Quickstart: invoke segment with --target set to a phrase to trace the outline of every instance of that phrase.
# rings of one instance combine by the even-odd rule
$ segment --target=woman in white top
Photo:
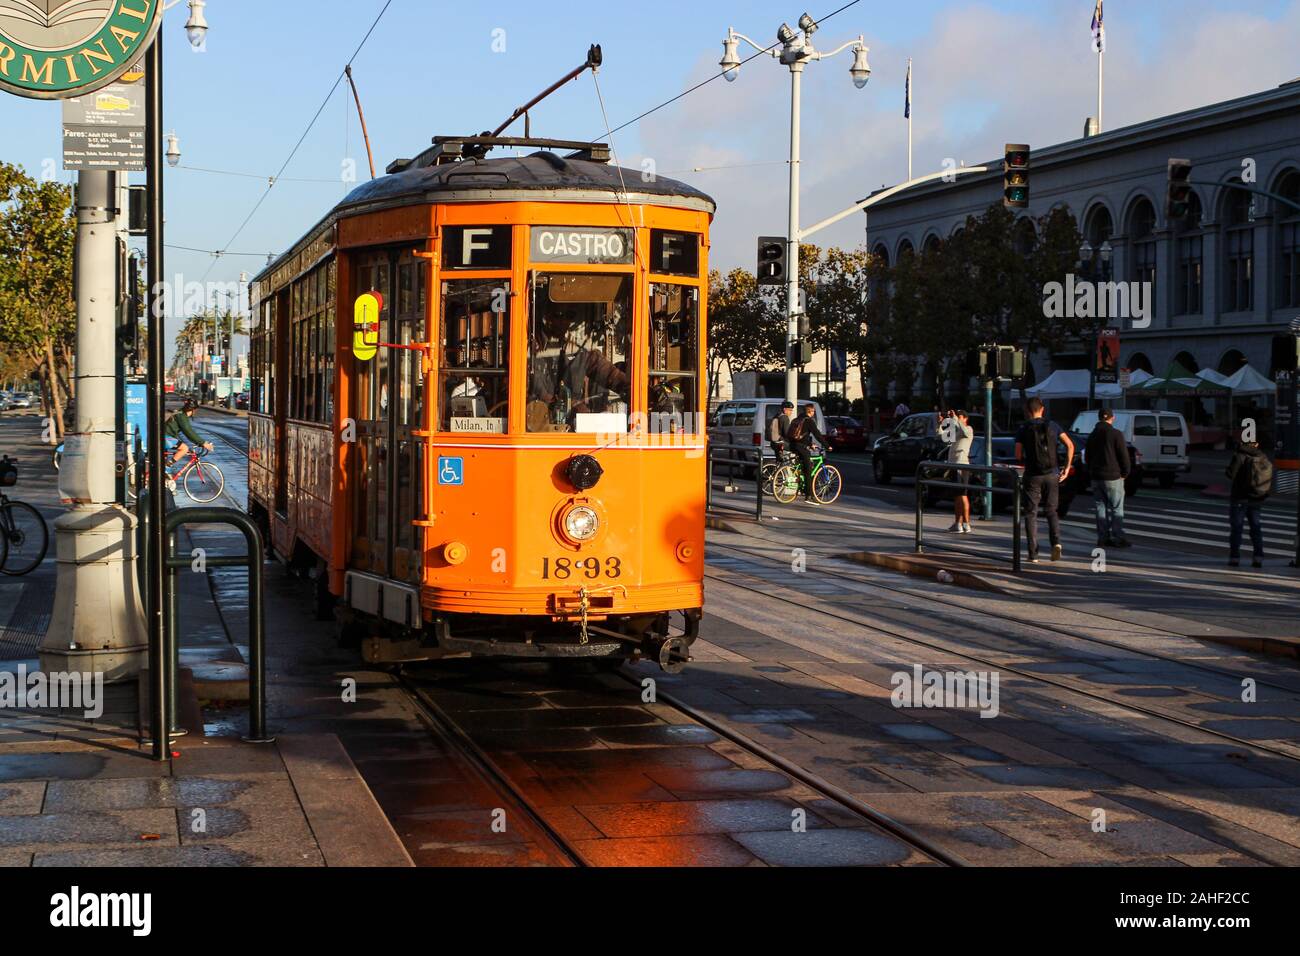
[[[969,422],[967,412],[963,410],[956,410],[940,416],[939,431],[944,441],[948,443],[948,462],[954,464],[969,464],[969,456],[974,434]],[[947,530],[958,534],[971,533],[969,496],[963,490],[954,495],[955,523]],[[954,480],[964,485],[969,484],[969,474],[965,472],[957,472]]]

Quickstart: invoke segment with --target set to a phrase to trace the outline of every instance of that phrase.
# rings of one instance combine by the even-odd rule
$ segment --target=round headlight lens
[[[568,511],[563,517],[563,528],[566,535],[574,541],[586,541],[595,536],[599,528],[599,519],[596,513],[592,508],[585,506],[576,506]]]

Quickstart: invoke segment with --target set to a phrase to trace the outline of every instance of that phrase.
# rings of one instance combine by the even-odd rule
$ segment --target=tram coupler
[[[669,637],[648,639],[644,644],[646,656],[651,657],[657,661],[664,672],[671,674],[680,674],[693,659],[689,652],[689,644],[684,636]]]

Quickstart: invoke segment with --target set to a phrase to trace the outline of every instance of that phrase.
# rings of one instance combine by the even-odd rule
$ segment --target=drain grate
[[[52,595],[49,588],[31,587],[23,583],[0,583],[0,607],[8,606],[12,608],[9,618],[0,629],[0,660],[22,660],[36,657],[40,643],[48,628],[52,614]],[[0,612],[0,621],[4,613]]]

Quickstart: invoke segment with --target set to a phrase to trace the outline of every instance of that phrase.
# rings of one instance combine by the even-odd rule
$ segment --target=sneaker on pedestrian
[[[955,533],[959,534],[964,532],[962,526],[959,522],[955,522],[945,530],[950,533]]]
[[[1054,562],[1060,561],[1062,557],[1063,551],[1061,544],[1057,543],[1052,545],[1051,560]]]
[[[1039,564],[1040,560],[1039,556],[1035,553],[1030,555],[1029,560],[1030,564]]]
[[[964,533],[969,534],[973,533],[972,528],[969,522],[964,522]]]
[[[169,476],[166,481],[166,486],[169,491],[174,493],[177,489],[177,484],[175,479]]]

